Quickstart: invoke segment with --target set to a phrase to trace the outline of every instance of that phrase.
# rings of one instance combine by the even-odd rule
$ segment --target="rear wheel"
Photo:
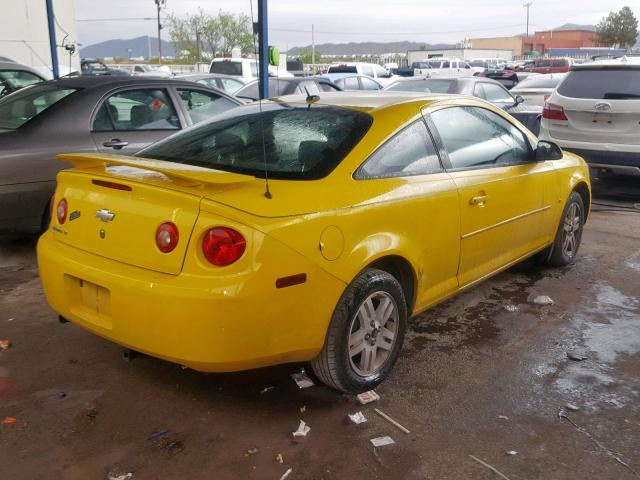
[[[374,269],[367,269],[357,277],[344,293],[335,310],[330,324],[322,351],[312,362],[313,370],[320,380],[329,386],[344,392],[357,393],[372,389],[385,379],[397,359],[403,343],[407,319],[407,308],[403,291],[397,279],[385,271]]]
[[[580,246],[585,216],[584,204],[581,196],[576,192],[572,192],[563,212],[554,242],[551,247],[543,252],[543,258],[546,264],[557,266],[563,266],[571,264],[575,261]]]

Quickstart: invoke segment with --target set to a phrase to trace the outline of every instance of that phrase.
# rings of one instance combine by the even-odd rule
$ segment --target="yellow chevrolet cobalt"
[[[155,144],[134,156],[68,154],[59,156],[74,167],[61,172],[52,205],[52,224],[38,242],[39,269],[48,302],[61,317],[125,347],[203,371],[234,371],[288,362],[309,361],[320,380],[344,392],[360,392],[374,387],[389,375],[402,347],[408,318],[532,255],[552,265],[566,265],[575,261],[590,203],[590,183],[584,160],[537,139],[516,120],[484,101],[458,96],[395,94],[322,94],[321,98],[296,96],[240,107]]]

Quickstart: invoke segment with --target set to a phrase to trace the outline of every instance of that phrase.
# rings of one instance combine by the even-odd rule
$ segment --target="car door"
[[[471,284],[541,248],[549,241],[550,203],[549,189],[552,184],[553,167],[550,162],[537,162],[529,139],[519,128],[497,113],[478,106],[454,106],[438,110],[429,114],[429,121],[435,131],[434,135],[443,148],[447,159],[447,170],[458,187],[461,229],[458,279],[460,286]]]
[[[150,144],[167,136],[179,130],[183,125],[180,121],[174,105],[166,88],[149,86],[141,88],[132,88],[117,90],[108,94],[96,111],[91,124],[91,134],[98,150],[104,153],[114,153],[126,155],[131,155]]]
[[[357,181],[353,188],[361,188],[369,192],[381,192],[375,200],[376,208],[358,209],[359,222],[371,231],[358,233],[366,238],[378,238],[380,242],[400,245],[414,254],[413,263],[419,266],[415,308],[419,310],[441,299],[457,289],[457,270],[459,255],[460,232],[458,195],[455,184],[443,168],[436,148],[422,118],[405,127],[382,144],[356,171],[352,177]]]

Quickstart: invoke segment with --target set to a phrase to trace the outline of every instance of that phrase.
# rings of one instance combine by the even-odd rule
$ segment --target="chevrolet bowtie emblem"
[[[112,221],[115,217],[115,213],[113,213],[107,209],[101,209],[96,212],[96,218],[100,219],[101,221],[106,222]]]

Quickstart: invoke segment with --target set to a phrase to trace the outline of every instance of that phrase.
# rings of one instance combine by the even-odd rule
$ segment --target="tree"
[[[313,63],[313,59],[312,50],[308,48],[300,50],[299,55],[300,60],[305,64],[311,64]],[[321,55],[320,51],[317,48],[315,51],[315,64],[320,63]]]
[[[638,34],[638,21],[629,7],[625,6],[618,12],[612,12],[599,23],[596,28],[598,43],[605,46],[625,48],[634,46],[637,40]]]
[[[199,9],[197,13],[188,15],[182,18],[172,14],[168,16],[170,35],[175,47],[178,56],[186,60],[197,61],[203,57],[230,56],[233,48],[239,47],[244,55],[253,52],[253,36],[250,18],[246,15],[236,15],[220,11],[217,16],[212,16]]]

